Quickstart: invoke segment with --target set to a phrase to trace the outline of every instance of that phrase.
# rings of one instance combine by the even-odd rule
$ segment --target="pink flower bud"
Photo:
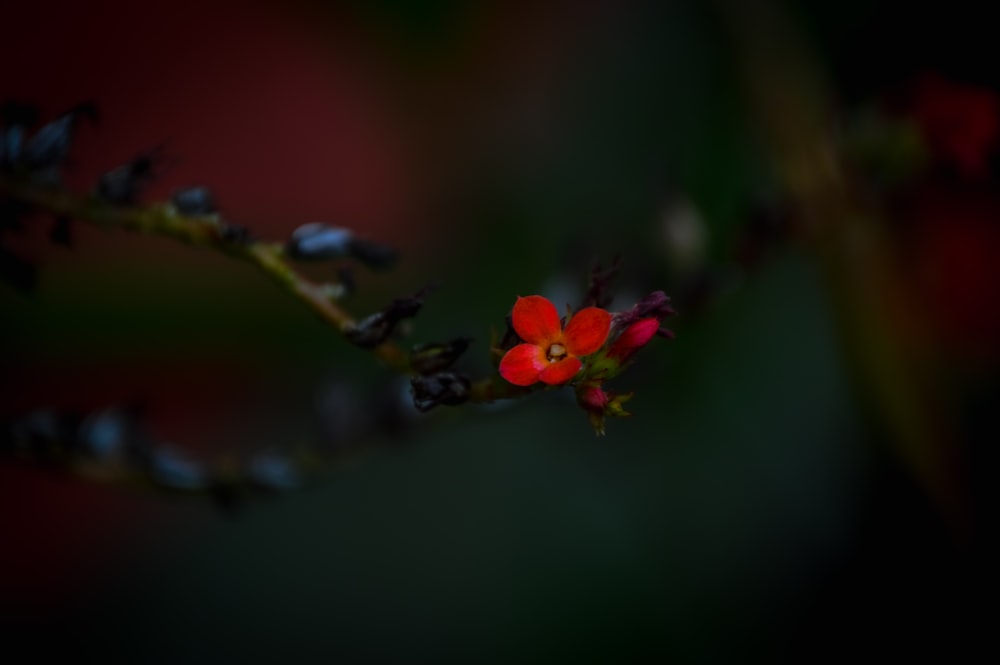
[[[608,357],[623,362],[650,341],[658,331],[660,324],[657,318],[645,318],[631,324],[622,332],[612,345],[608,352]]]
[[[585,387],[578,392],[578,401],[586,410],[594,412],[603,413],[605,408],[609,402],[609,398],[602,388],[595,385]]]

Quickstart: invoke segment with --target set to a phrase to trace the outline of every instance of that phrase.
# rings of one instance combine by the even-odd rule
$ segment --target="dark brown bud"
[[[99,198],[111,203],[125,205],[130,205],[135,203],[143,189],[151,183],[156,177],[157,163],[162,157],[158,148],[138,155],[129,162],[103,174],[98,181],[95,193]]]
[[[45,125],[24,144],[23,155],[23,161],[30,168],[35,170],[61,165],[69,155],[73,132],[80,118],[87,115],[92,120],[96,120],[96,108],[91,103],[85,103],[77,106],[55,120]]]
[[[470,380],[460,373],[450,372],[442,372],[429,376],[416,376],[411,378],[411,389],[415,407],[423,413],[441,404],[453,406],[461,404],[468,400],[471,392]]]
[[[411,367],[418,373],[424,375],[434,374],[446,369],[467,350],[473,338],[462,337],[443,343],[432,343],[420,345],[413,348],[410,358]]]
[[[376,347],[388,339],[398,323],[404,319],[414,317],[419,311],[423,304],[427,288],[411,296],[396,298],[384,309],[369,316],[343,332],[348,340],[359,347],[369,349]]]
[[[215,202],[210,190],[205,187],[188,187],[174,192],[171,198],[173,205],[181,214],[190,216],[209,215],[216,212]]]
[[[286,250],[289,256],[298,260],[312,260],[317,261],[341,258],[354,258],[373,270],[383,270],[392,267],[396,263],[397,253],[392,248],[358,237],[348,228],[334,226],[326,223],[317,222],[304,225],[296,228],[286,246]]]
[[[354,235],[349,229],[317,222],[303,225],[294,230],[291,237],[286,246],[286,251],[291,258],[302,260],[325,260],[344,257],[349,254],[349,247]]]

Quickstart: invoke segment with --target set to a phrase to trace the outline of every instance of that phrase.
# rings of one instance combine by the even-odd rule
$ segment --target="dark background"
[[[566,393],[547,394],[503,406],[435,411],[402,433],[372,435],[367,447],[296,492],[251,501],[233,514],[201,499],[88,482],[24,460],[0,459],[0,631],[7,650],[140,662],[266,661],[425,662],[808,662],[935,653],[957,663],[983,642],[992,576],[986,542],[993,529],[998,351],[989,315],[999,297],[993,171],[968,186],[932,170],[911,191],[945,192],[942,215],[887,214],[894,259],[927,321],[921,359],[937,376],[947,407],[946,434],[931,451],[912,448],[885,419],[845,336],[844,316],[816,246],[779,226],[752,226],[761,202],[781,202],[784,190],[747,94],[739,35],[756,28],[731,20],[733,3],[371,3],[109,2],[20,4],[2,10],[0,98],[33,102],[48,118],[87,98],[98,104],[101,122],[80,130],[66,182],[86,191],[101,172],[161,143],[172,159],[146,198],[163,199],[178,185],[209,184],[227,217],[277,241],[310,220],[345,224],[404,253],[398,271],[378,275],[359,270],[360,291],[348,305],[360,314],[433,281],[441,282],[412,328],[414,343],[465,334],[476,338],[463,367],[485,373],[489,338],[519,294],[576,299],[592,262],[624,258],[617,310],[657,287],[676,297],[675,342],[656,341],[619,381],[635,417],[608,422],[608,437],[596,438]],[[381,419],[366,396],[386,382],[381,369],[248,267],[168,240],[76,226],[73,250],[46,245],[47,221],[10,241],[41,262],[41,281],[29,296],[0,285],[0,415],[9,419],[42,407],[84,410],[139,401],[156,438],[214,460],[316,439],[323,422],[349,420],[344,391]],[[928,72],[987,89],[1000,84],[991,51],[996,29],[962,1],[920,8],[902,3],[829,2],[786,6],[795,52],[813,64],[814,85],[789,95],[826,108],[833,124],[905,95],[912,80]],[[683,212],[695,240],[671,244],[664,230]],[[972,199],[986,202],[955,222],[948,206]],[[918,431],[926,413],[907,415]],[[962,270],[980,259],[986,271]]]

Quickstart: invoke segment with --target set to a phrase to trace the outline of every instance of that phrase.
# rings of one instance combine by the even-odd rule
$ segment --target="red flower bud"
[[[659,321],[655,318],[645,318],[631,324],[622,332],[609,349],[607,357],[623,362],[648,343],[656,334],[660,326]]]
[[[587,412],[590,423],[598,436],[603,436],[605,432],[604,422],[605,418],[605,412],[610,402],[609,395],[597,384],[587,384],[577,387],[577,402]]]
[[[578,402],[586,410],[603,414],[604,411],[609,402],[609,398],[602,388],[596,385],[584,387],[578,394]]]

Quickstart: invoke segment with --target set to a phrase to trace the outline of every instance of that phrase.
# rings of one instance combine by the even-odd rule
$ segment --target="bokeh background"
[[[85,192],[101,173],[157,145],[170,157],[144,198],[161,201],[180,185],[211,186],[225,217],[277,241],[311,220],[341,224],[402,251],[399,269],[380,275],[358,269],[359,291],[347,304],[361,315],[428,283],[440,282],[407,338],[415,343],[466,335],[476,338],[462,368],[487,373],[489,340],[518,295],[541,293],[564,303],[578,300],[593,262],[623,258],[615,310],[660,287],[674,297],[676,341],[656,340],[616,387],[634,391],[633,418],[608,422],[608,437],[596,438],[570,397],[557,393],[488,408],[441,409],[421,418],[385,404],[404,388],[248,266],[162,239],[75,225],[72,249],[49,246],[45,219],[3,241],[40,263],[40,281],[29,295],[0,284],[0,416],[10,421],[40,408],[91,410],[137,402],[154,437],[210,461],[317,442],[354,451],[299,489],[225,509],[208,500],[81,480],[41,461],[0,458],[0,627],[5,651],[136,662],[284,661],[399,662],[825,662],[871,653],[899,657],[936,651],[956,663],[988,636],[985,612],[995,491],[1000,223],[995,154],[1000,77],[987,54],[994,31],[963,1],[924,10],[907,3],[574,2],[496,3],[150,1],[22,2],[2,10],[0,98],[36,103],[48,118],[86,99],[97,103],[101,121],[78,132],[65,182]]]

